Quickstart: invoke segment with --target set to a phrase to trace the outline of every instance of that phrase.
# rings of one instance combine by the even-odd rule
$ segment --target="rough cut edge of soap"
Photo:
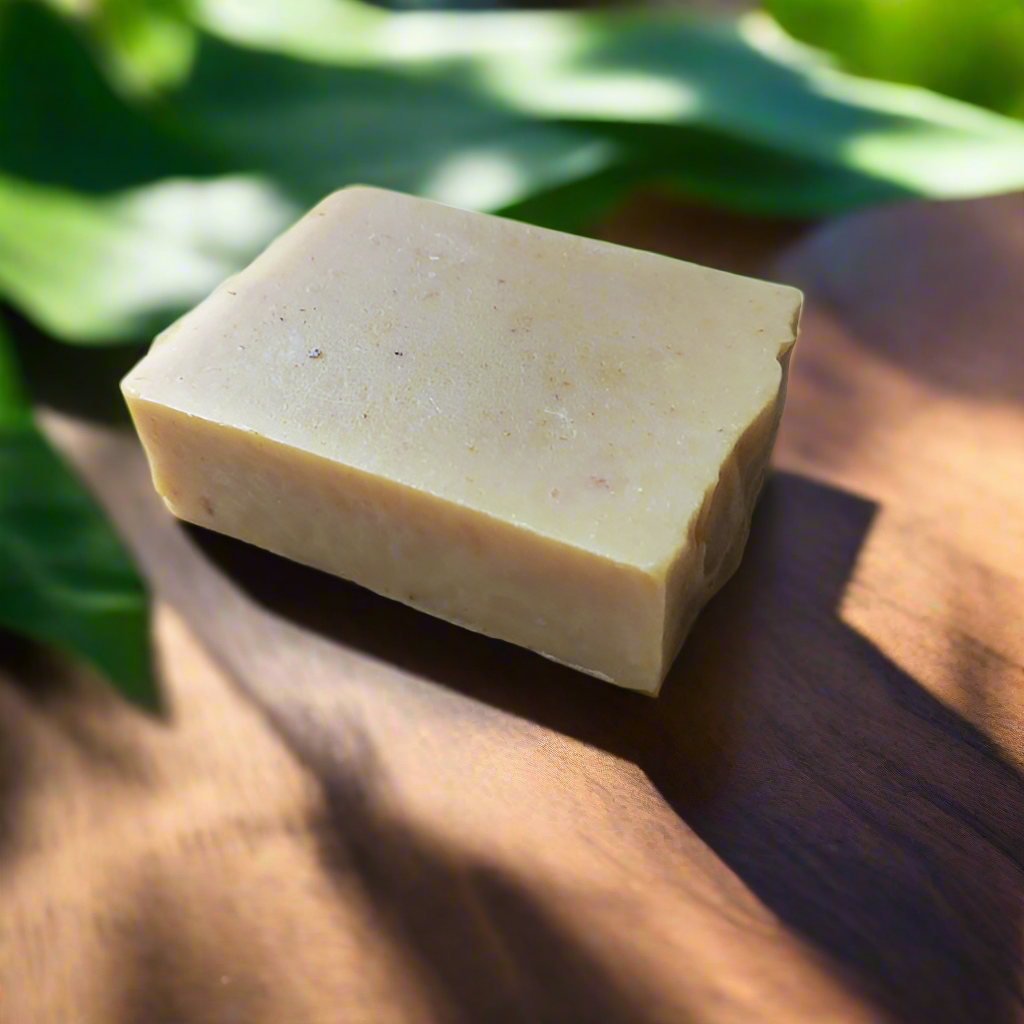
[[[801,311],[799,306],[792,322],[793,339],[781,347],[778,357],[780,380],[775,400],[764,407],[740,435],[723,464],[716,480],[707,490],[701,506],[690,522],[686,544],[667,571],[665,578],[665,601],[664,673],[656,690],[644,692],[657,697],[702,610],[739,568],[749,535],[754,509],[768,473],[769,462],[785,405],[791,356],[797,339]]]

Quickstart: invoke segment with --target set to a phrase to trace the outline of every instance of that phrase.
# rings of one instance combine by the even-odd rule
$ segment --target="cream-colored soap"
[[[801,310],[800,292],[662,257],[369,188],[351,188],[328,197],[248,267],[161,335],[122,385],[158,489],[172,514],[356,581],[371,590],[474,630],[514,642],[618,685],[656,694],[699,609],[737,567],[783,405],[787,365]]]

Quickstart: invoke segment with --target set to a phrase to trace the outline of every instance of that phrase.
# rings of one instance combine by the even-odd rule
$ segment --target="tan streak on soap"
[[[615,684],[655,694],[701,607],[736,569],[783,405],[787,365],[801,309],[800,292],[655,255],[360,186],[328,197],[255,261],[161,335],[122,386],[159,490],[172,514],[355,581],[381,594],[474,630],[519,644]]]

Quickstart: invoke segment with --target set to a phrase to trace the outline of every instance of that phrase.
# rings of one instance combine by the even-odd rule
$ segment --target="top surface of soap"
[[[801,299],[798,291],[654,255],[369,188],[350,188],[330,196],[244,270],[166,332],[124,383],[130,393],[390,478],[626,564],[663,567],[684,542],[686,527],[740,434],[774,399],[780,380],[779,358],[794,341]]]

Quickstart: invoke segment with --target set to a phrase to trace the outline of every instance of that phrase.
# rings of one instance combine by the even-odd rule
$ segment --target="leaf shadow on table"
[[[41,788],[54,785],[54,780],[69,769],[68,754],[78,760],[78,769],[107,785],[111,796],[117,787],[139,788],[152,784],[155,775],[142,736],[129,736],[115,717],[134,714],[95,672],[65,655],[24,636],[0,628],[0,866],[13,864],[20,856],[30,857],[40,841],[33,833],[31,802]]]
[[[0,866],[10,863],[21,846],[20,825],[26,799],[38,782],[38,762],[34,755],[31,735],[24,729],[28,714],[25,697],[18,683],[18,672],[34,655],[33,645],[23,638],[5,630],[0,630]]]
[[[119,1010],[108,1019],[109,1024],[182,1024],[201,1021],[205,1024],[227,1024],[232,1021],[255,1023],[275,1020],[272,995],[279,964],[268,965],[262,974],[234,971],[229,977],[220,971],[230,963],[244,963],[252,953],[252,933],[236,918],[227,923],[213,893],[209,894],[208,914],[220,917],[217,938],[199,931],[195,915],[187,914],[195,894],[178,889],[184,883],[173,875],[163,875],[151,866],[136,883],[131,911],[124,911],[107,926],[106,942],[117,950],[115,976],[110,986],[119,993]],[[225,927],[230,941],[226,948],[222,945]]]
[[[336,732],[318,750],[305,733],[292,747],[322,782],[328,816],[318,830],[323,861],[331,876],[347,882],[355,872],[375,914],[376,926],[390,939],[416,989],[430,1009],[430,1018],[467,1024],[481,1022],[601,1021],[610,1024],[653,1024],[657,1018],[639,983],[629,975],[628,958],[613,965],[598,958],[544,901],[541,893],[504,867],[455,848],[386,806],[386,772],[367,736],[349,727],[347,748],[339,748]]]
[[[161,1024],[328,1020],[326,993],[335,992],[337,1019],[364,1018],[369,1000],[380,1020],[416,1019],[466,1024],[512,1024],[599,1021],[603,1024],[653,1024],[661,1020],[624,963],[603,964],[562,924],[535,890],[505,869],[453,847],[386,806],[386,772],[366,734],[346,723],[321,744],[307,730],[298,738],[281,729],[303,763],[321,782],[325,806],[301,825],[288,823],[295,835],[313,832],[322,866],[337,889],[339,904],[353,909],[353,879],[370,912],[371,946],[338,965],[340,980],[310,965],[324,962],[323,955],[303,958],[303,936],[315,936],[337,950],[331,919],[335,910],[325,900],[308,921],[274,890],[241,889],[255,896],[255,914],[238,914],[238,892],[224,898],[224,875],[205,874],[199,865],[167,856],[137,864],[138,873],[125,878],[126,900],[101,919],[101,932],[112,967],[112,987],[121,994],[111,1024]],[[258,859],[263,842],[274,838],[281,870],[280,822],[267,829],[246,833],[248,856]],[[293,944],[286,976],[265,931],[287,928]],[[384,949],[390,973],[383,992],[379,985],[379,954]],[[352,992],[344,979],[361,968],[370,976]]]
[[[308,629],[499,708],[636,762],[671,807],[782,921],[820,950],[880,1009],[904,1020],[1006,1022],[1018,1019],[1022,1001],[1018,974],[1024,888],[1024,780],[983,734],[943,705],[837,617],[839,601],[876,510],[872,503],[791,474],[777,472],[765,489],[742,568],[701,618],[657,701],[602,685],[516,648],[453,628],[349,584],[204,531],[190,531],[205,552],[259,603]]]
[[[89,746],[88,723],[80,723],[70,712],[83,695],[82,676],[67,659],[29,638],[5,629],[0,629],[0,866],[13,864],[20,856],[30,853],[34,840],[27,835],[24,827],[33,795],[54,773],[48,745],[57,737],[76,746],[88,760],[103,769],[112,769],[113,748],[104,748],[101,736],[95,745]],[[126,761],[116,766],[128,773],[135,765]]]

